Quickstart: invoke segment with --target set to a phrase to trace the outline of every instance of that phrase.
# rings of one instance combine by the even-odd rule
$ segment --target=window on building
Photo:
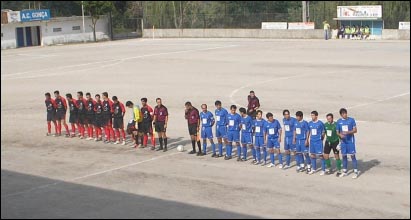
[[[80,30],[80,26],[74,26],[73,25],[72,30]]]
[[[62,30],[62,28],[53,28],[53,32],[61,32]]]

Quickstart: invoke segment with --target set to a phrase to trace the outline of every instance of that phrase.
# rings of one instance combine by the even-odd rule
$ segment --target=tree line
[[[109,7],[105,4],[100,4],[99,1],[85,1],[83,3],[98,7],[101,5],[106,8],[103,10],[94,10],[94,12],[106,13],[108,9],[113,17],[113,23],[119,25],[127,20],[133,20],[144,19],[145,28],[150,28],[154,26],[158,28],[261,28],[261,22],[273,21],[274,22],[302,22],[302,1],[109,1]],[[315,22],[315,28],[322,28],[322,23],[325,19],[331,24],[332,28],[336,28],[336,21],[332,20],[337,16],[337,6],[352,5],[382,5],[384,25],[386,29],[397,29],[399,21],[410,21],[410,1],[309,1],[309,21]],[[1,8],[14,10],[33,9],[50,9],[52,17],[81,15],[81,1],[1,1]],[[92,9],[88,8],[85,15],[90,15]]]

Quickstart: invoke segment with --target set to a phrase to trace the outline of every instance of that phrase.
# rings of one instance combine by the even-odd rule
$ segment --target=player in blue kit
[[[284,115],[283,122],[285,134],[284,137],[284,148],[286,156],[286,164],[283,169],[286,169],[290,167],[291,157],[291,153],[296,159],[296,148],[295,144],[293,144],[294,127],[296,122],[295,118],[290,116],[290,114],[289,110],[285,109],[284,111],[283,109],[283,117]]]
[[[316,160],[317,156],[319,156],[321,160],[322,164],[322,170],[320,174],[320,175],[324,175],[325,173],[325,161],[323,157],[323,140],[325,135],[325,131],[323,122],[319,120],[318,119],[318,112],[316,111],[312,111],[311,114],[312,122],[311,120],[308,124],[309,128],[309,146],[311,157],[312,170],[309,173],[310,175],[315,173],[316,171]]]
[[[223,153],[223,140],[224,138],[224,143],[227,148],[228,141],[227,143],[227,117],[228,113],[226,109],[222,107],[221,101],[217,100],[215,103],[216,111],[215,109],[216,127],[216,135],[218,142],[219,152],[218,157],[216,154],[215,158],[222,157]]]
[[[261,153],[260,149],[261,147],[265,147],[264,136],[264,129],[266,121],[262,118],[262,116],[263,112],[261,110],[257,110],[256,120],[253,121],[254,133],[254,146],[252,149],[253,160],[253,164],[257,165],[257,164],[261,163]]]
[[[232,143],[235,142],[237,146],[240,146],[240,131],[241,117],[236,111],[237,108],[236,105],[231,105],[230,109],[230,113],[227,116],[228,127],[227,138],[228,144],[226,148],[226,153],[225,160],[228,160],[232,158]]]
[[[304,120],[303,119],[303,112],[297,110],[296,114],[296,118],[297,120],[294,126],[295,127],[293,139],[293,144],[297,145],[296,146],[296,157],[297,167],[295,171],[300,172],[304,171],[304,154],[306,157],[307,169],[307,173],[311,171],[310,164],[311,163],[308,151],[308,140],[309,130],[308,123]]]
[[[213,126],[215,122],[213,114],[209,111],[207,109],[207,105],[202,103],[201,107],[202,111],[200,114],[200,119],[202,127],[201,132],[201,137],[203,140],[203,150],[204,156],[206,153],[207,144],[207,140],[208,138],[210,142],[212,147],[212,157],[216,157],[216,152],[215,145],[213,139],[212,126]]]
[[[354,171],[354,175],[351,177],[354,179],[358,178],[359,174],[357,164],[357,160],[355,156],[356,152],[355,143],[355,139],[354,134],[357,133],[357,128],[355,120],[352,118],[347,116],[347,111],[345,108],[341,108],[339,112],[342,118],[338,119],[336,128],[337,134],[341,139],[341,150],[343,157],[343,171],[340,175],[340,177],[348,176],[347,175],[348,159],[348,155],[351,155],[352,162]]]
[[[278,155],[279,159],[279,169],[283,168],[282,153],[281,155],[280,149],[280,145],[282,133],[282,129],[280,124],[279,121],[274,119],[273,114],[269,112],[270,113],[266,113],[267,121],[265,124],[265,140],[270,153],[270,159],[271,163],[266,167],[274,167],[275,165],[275,153]]]
[[[237,148],[237,154],[238,156],[237,161],[247,161],[247,147],[253,148],[253,144],[252,137],[253,120],[247,113],[247,112],[245,108],[241,108],[239,109],[241,116],[241,138],[242,150],[239,145]],[[242,160],[241,159],[241,152],[243,153],[243,157]]]

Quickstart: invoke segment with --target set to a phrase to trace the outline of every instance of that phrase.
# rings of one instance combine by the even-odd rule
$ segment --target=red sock
[[[121,129],[122,134],[123,138],[123,142],[124,141],[126,140],[126,135],[124,129]]]
[[[65,126],[66,132],[68,135],[69,133],[69,129],[67,124],[63,125]],[[60,134],[61,132],[61,125],[60,127]]]
[[[120,132],[117,128],[115,131],[115,132],[118,139],[119,141],[120,137]],[[116,140],[116,137],[114,137],[114,140]]]
[[[102,133],[101,128],[98,127],[94,130],[96,130],[96,138],[99,138],[101,135],[101,131]]]
[[[57,123],[57,130],[60,135],[61,133],[61,123],[59,123],[61,122]]]
[[[75,124],[73,123],[71,123],[72,133],[75,134]]]
[[[110,141],[110,140],[111,135],[110,137],[111,133],[110,135],[110,130],[107,126],[106,129],[106,140],[109,141]]]
[[[51,122],[49,121],[47,121],[48,131],[48,133],[51,133]]]
[[[151,135],[151,142],[155,148],[156,145],[156,141],[154,140],[156,140],[154,135]]]
[[[146,133],[143,138],[143,146],[147,146],[148,139],[148,135]]]
[[[89,126],[88,129],[88,135],[89,137],[93,137],[93,128]]]

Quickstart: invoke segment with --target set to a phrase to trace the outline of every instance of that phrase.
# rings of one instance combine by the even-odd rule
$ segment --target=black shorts
[[[155,131],[158,132],[166,132],[166,128],[164,127],[165,123],[164,121],[160,122],[156,122],[155,125]]]
[[[324,152],[324,154],[330,154],[332,148],[334,153],[334,154],[338,154],[340,152],[336,149],[339,143],[339,141],[337,141],[333,143],[330,144],[328,141],[325,141]]]
[[[95,115],[93,114],[86,114],[86,123],[89,124],[94,125],[95,123]]]
[[[56,112],[47,112],[47,121],[55,121],[56,119]]]
[[[101,116],[103,117],[103,126],[112,126],[112,120],[111,115],[105,115]]]
[[[103,117],[101,116],[96,116],[95,119],[95,126],[98,127],[104,127],[105,125],[104,121],[105,121]]]
[[[188,126],[189,134],[192,135],[197,135],[197,131],[198,125],[196,124],[189,124]]]
[[[80,114],[79,112],[78,116],[78,120],[79,124],[86,124],[86,115],[84,114]]]
[[[139,132],[146,134],[148,133],[151,134],[152,132],[152,123],[150,122],[142,122],[138,124],[139,130]]]
[[[57,111],[56,114],[56,120],[65,120],[66,118],[66,113],[62,111]]]
[[[124,128],[124,124],[123,117],[117,117],[119,118],[114,118],[113,123],[113,128],[119,129],[120,128]]]
[[[78,114],[76,113],[70,113],[69,122],[70,123],[78,123]]]

